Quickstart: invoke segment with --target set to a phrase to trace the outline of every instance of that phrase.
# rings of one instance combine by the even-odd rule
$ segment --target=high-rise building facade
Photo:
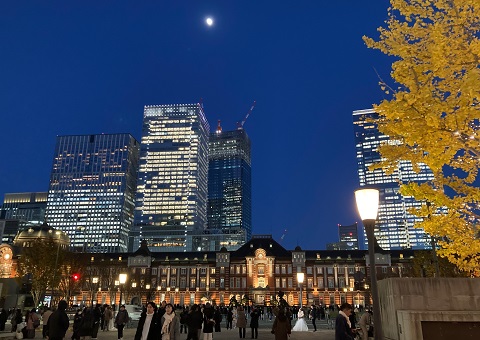
[[[208,136],[210,130],[201,104],[145,105],[141,145],[134,227],[131,234],[130,248],[133,252],[140,247],[140,241],[145,240],[152,251],[195,251],[201,249],[201,236],[207,225]]]
[[[426,165],[421,165],[421,171],[417,173],[409,161],[399,161],[397,169],[392,174],[387,174],[381,169],[369,170],[370,166],[381,161],[381,157],[378,151],[378,146],[384,142],[391,141],[389,137],[380,133],[374,121],[378,115],[371,109],[354,111],[353,115],[357,165],[360,187],[368,186],[378,189],[380,193],[379,210],[375,231],[375,235],[380,246],[385,250],[396,249],[426,249],[431,248],[429,235],[425,233],[423,229],[414,228],[414,224],[422,220],[409,213],[409,208],[420,207],[422,203],[409,196],[402,196],[399,192],[400,184],[415,182],[421,183],[433,179],[433,174]],[[367,246],[366,237],[364,237],[366,248]]]
[[[31,224],[42,224],[44,221],[47,204],[47,192],[29,192],[27,193],[7,193],[4,195],[4,199],[0,214],[0,219],[15,219],[22,220]]]
[[[359,246],[358,229],[358,225],[356,221],[354,224],[350,225],[344,225],[338,224],[339,240],[340,242],[345,244],[347,250],[351,249],[352,250],[356,250],[360,249]]]
[[[97,135],[57,136],[56,144],[48,194],[46,217],[49,225],[63,231],[69,236],[72,250],[84,252],[126,252],[128,248],[128,236],[132,227],[138,165],[139,143],[129,134],[103,134]]]
[[[252,213],[251,186],[251,145],[249,137],[243,129],[223,132],[220,127],[216,132],[210,134],[209,147],[208,207],[208,231],[209,237],[204,238],[209,242],[207,246],[204,246],[205,250],[219,250],[222,246],[229,250],[236,250],[251,238],[251,217]]]
[[[7,193],[4,195],[4,199],[2,207],[0,211],[0,236],[3,243],[11,244],[19,231],[30,226],[40,225],[44,222],[47,203],[47,192],[29,192],[27,193]]]

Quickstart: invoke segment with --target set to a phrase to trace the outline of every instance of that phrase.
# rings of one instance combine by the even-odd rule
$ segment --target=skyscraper
[[[192,251],[201,249],[199,236],[207,228],[207,211],[208,147],[209,126],[202,108],[200,104],[145,105],[141,145],[134,227],[131,234],[131,251],[138,249],[142,240],[146,240],[150,251]]]
[[[67,233],[70,239],[72,249],[76,251],[89,252],[126,252],[128,248],[128,237],[133,221],[134,203],[138,165],[138,157],[139,143],[129,134],[115,134],[103,135],[58,136],[56,144],[48,194],[47,209],[47,216],[48,224]]]
[[[375,231],[375,235],[380,246],[385,250],[396,249],[430,249],[430,237],[421,229],[413,227],[416,222],[421,221],[421,219],[409,213],[409,209],[413,207],[420,207],[421,203],[409,196],[402,196],[399,192],[400,184],[411,182],[423,182],[433,179],[433,175],[426,165],[421,165],[421,171],[417,173],[413,171],[412,164],[408,161],[399,161],[397,169],[391,174],[387,174],[381,169],[370,170],[369,167],[373,164],[380,162],[381,157],[377,149],[380,144],[387,141],[394,142],[387,136],[380,133],[375,122],[368,121],[377,118],[376,114],[372,109],[353,111],[353,119],[355,138],[357,164],[360,186],[374,187],[380,191],[379,211]],[[365,248],[368,245],[365,240]]]
[[[6,193],[4,199],[2,207],[0,211],[0,231],[1,239],[3,243],[11,244],[19,231],[29,226],[40,225],[44,222],[47,203],[47,192],[29,192],[27,193]]]
[[[216,132],[210,134],[209,147],[208,207],[208,228],[210,247],[204,246],[207,250],[219,250],[222,246],[230,250],[236,250],[251,238],[251,233],[251,145],[249,137],[243,129],[223,132],[220,127]]]
[[[0,215],[0,219],[18,219],[33,224],[42,224],[44,221],[47,202],[47,192],[29,192],[25,193],[7,193],[4,195],[4,199]]]

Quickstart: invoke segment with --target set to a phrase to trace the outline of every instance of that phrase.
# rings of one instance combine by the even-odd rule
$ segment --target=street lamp
[[[96,291],[96,286],[98,283],[99,278],[97,277],[93,277],[92,280],[92,287],[91,304],[92,308],[93,306],[93,297],[94,293],[92,292]]]
[[[304,273],[300,272],[298,272],[297,275],[297,283],[298,283],[300,288],[299,297],[299,305],[301,309],[302,307],[302,303],[303,297],[302,292],[302,288],[304,280]]]
[[[376,274],[374,244],[374,229],[378,211],[379,197],[379,191],[375,189],[361,189],[354,192],[358,211],[363,223],[366,232],[368,245],[370,274],[371,278],[371,291],[373,302],[374,336],[374,340],[383,340],[383,333],[381,321],[380,308]]]
[[[127,274],[123,273],[119,274],[120,294],[119,305],[119,306],[122,305],[122,286],[126,283],[127,279]]]

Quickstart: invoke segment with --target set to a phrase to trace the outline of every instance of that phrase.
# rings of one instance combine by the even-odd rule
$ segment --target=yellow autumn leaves
[[[425,163],[434,173],[435,180],[420,185],[415,183],[402,183],[402,194],[414,196],[418,200],[425,202],[425,206],[414,213],[425,218],[419,226],[438,239],[441,247],[440,253],[461,269],[480,277],[480,230],[477,226],[480,221],[479,211],[480,197],[478,170],[480,163],[480,137],[478,133],[480,126],[480,0],[391,0],[386,26],[378,29],[379,39],[364,37],[366,45],[394,57],[391,75],[396,84],[387,84],[381,81],[381,89],[392,97],[373,107],[379,115],[378,127],[381,132],[402,143],[381,145],[380,152],[385,161],[381,166],[391,170],[397,166],[399,160],[410,160],[417,170]]]

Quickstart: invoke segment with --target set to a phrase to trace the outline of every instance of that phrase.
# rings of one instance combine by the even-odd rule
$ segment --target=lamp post
[[[94,290],[96,293],[96,286],[98,283],[99,278],[97,277],[93,277],[92,280],[92,286],[91,303],[92,308],[93,306],[93,298],[94,292],[93,294]]]
[[[303,297],[302,292],[302,288],[304,280],[304,273],[300,272],[298,272],[297,275],[297,283],[298,283],[300,288],[299,295],[299,307],[302,308],[302,303]]]
[[[120,293],[119,306],[119,308],[121,304],[122,306],[122,286],[126,283],[127,279],[127,274],[121,273],[123,274],[119,274]]]
[[[371,280],[371,292],[373,301],[374,337],[375,340],[383,340],[383,333],[381,321],[380,308],[376,274],[374,244],[374,229],[378,211],[379,197],[379,191],[375,189],[362,189],[355,191],[355,195],[357,208],[365,229],[367,237],[369,257],[369,263]]]

